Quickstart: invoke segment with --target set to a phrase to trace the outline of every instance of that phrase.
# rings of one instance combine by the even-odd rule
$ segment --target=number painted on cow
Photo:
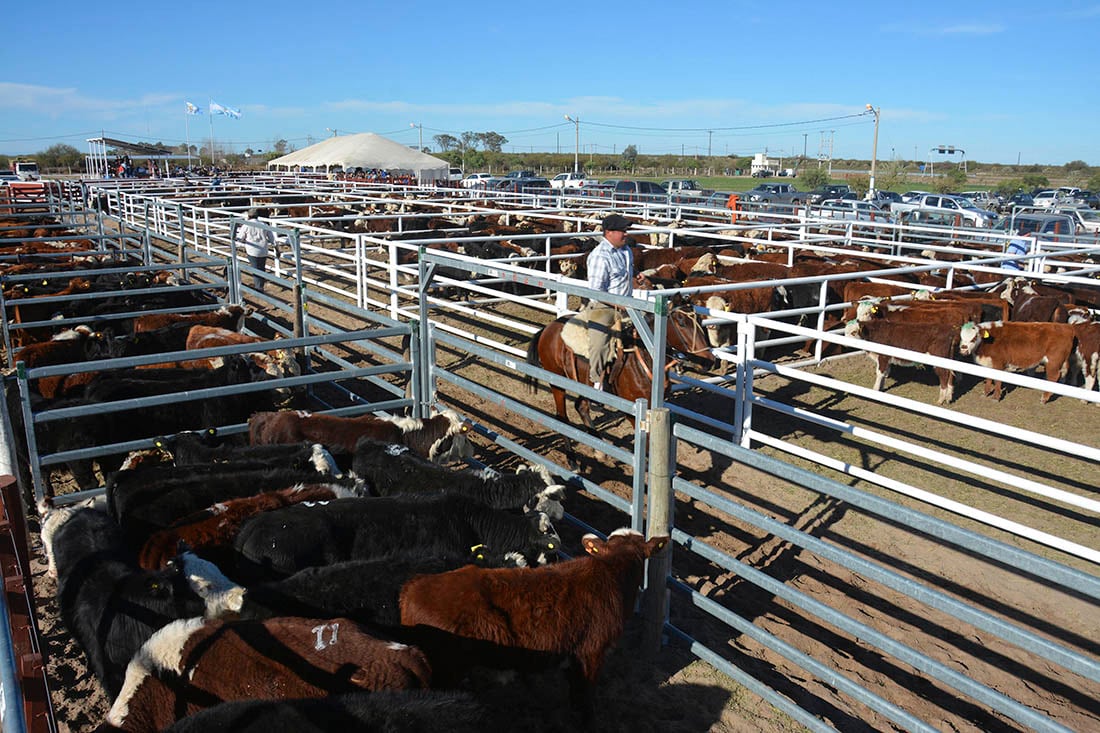
[[[331,624],[322,624],[311,629],[315,636],[315,649],[320,651],[336,644],[338,640],[339,623],[333,623]],[[325,637],[326,630],[328,630],[328,638],[326,643]]]

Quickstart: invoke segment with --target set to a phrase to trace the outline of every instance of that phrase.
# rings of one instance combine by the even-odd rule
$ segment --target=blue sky
[[[242,118],[212,117],[216,142],[237,149],[269,150],[279,138],[300,149],[333,133],[375,132],[407,144],[433,146],[438,134],[495,131],[506,137],[505,151],[575,151],[575,127],[564,115],[579,119],[580,152],[618,152],[632,144],[642,153],[752,154],[766,149],[771,156],[827,153],[831,138],[833,157],[871,158],[874,121],[865,104],[881,109],[877,158],[928,159],[932,148],[942,144],[962,148],[968,161],[1057,164],[1079,159],[1100,166],[1100,90],[1100,2],[819,2],[589,2],[358,2],[290,3],[225,0],[181,2],[5,2],[6,41],[0,47],[0,154],[34,153],[60,141],[86,151],[85,139],[101,134],[126,139],[201,144],[210,138],[210,117],[184,117],[186,100],[205,108],[212,101],[242,110]],[[937,161],[961,158],[930,154]]]

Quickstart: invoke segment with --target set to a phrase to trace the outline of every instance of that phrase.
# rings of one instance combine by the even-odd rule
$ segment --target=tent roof
[[[366,169],[375,168],[397,171],[435,171],[448,169],[449,163],[373,133],[358,133],[329,138],[310,146],[275,159],[267,163],[268,167],[285,166],[297,166],[324,167],[339,166],[346,170],[358,167]]]

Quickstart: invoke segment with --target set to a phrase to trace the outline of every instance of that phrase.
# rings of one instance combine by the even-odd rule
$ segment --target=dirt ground
[[[854,572],[728,516],[693,498],[677,495],[676,524],[692,536],[781,582],[785,587],[844,614],[1079,731],[1100,730],[1100,687]],[[821,539],[1096,659],[1100,654],[1100,621],[1095,602],[977,557],[947,543],[684,444],[677,450],[677,475]],[[828,621],[795,608],[791,600],[763,589],[678,547],[673,550],[674,575],[680,582],[758,629],[764,630],[941,731],[1027,731],[1027,724],[1000,715]],[[677,733],[804,730],[795,720],[692,654],[677,638],[652,658],[639,651],[641,625],[636,619],[606,662],[598,692],[596,729]],[[963,426],[948,428],[915,415],[901,424],[870,402],[767,377],[756,388],[782,399],[923,444],[945,446],[1002,468],[1039,473],[1073,491],[1094,493],[1095,465],[996,439]],[[757,643],[750,635],[716,623],[680,593],[672,594],[670,622],[749,675],[764,681],[816,716],[842,731],[890,731],[908,727],[846,695],[828,674],[802,669]],[[983,508],[1054,529],[1092,548],[1098,545],[1097,519],[997,491],[979,477],[964,476],[944,466],[934,473],[897,458],[890,451],[762,412],[756,428],[880,473],[934,488],[951,487]],[[109,705],[84,666],[81,653],[58,624],[52,588],[39,561],[34,572],[54,703],[61,731],[92,731]],[[562,676],[554,671],[533,679],[477,686],[479,698],[489,707],[493,731],[558,731],[572,729]],[[1097,446],[1100,409],[1062,398],[1042,407],[1021,389],[997,403],[984,397],[979,384],[963,382],[956,408],[1010,424],[1026,424]],[[564,464],[562,439],[543,425],[474,395],[444,386],[443,401],[490,428]],[[583,491],[571,492],[566,510],[605,533],[625,523],[624,516]],[[582,474],[605,489],[627,497],[630,485],[629,469],[583,450]],[[443,351],[440,360],[476,383],[502,385],[500,369]],[[873,372],[866,358],[823,365],[815,369],[869,387]],[[935,389],[928,377],[914,375],[887,388],[929,402]],[[628,422],[612,412],[599,417],[600,429],[626,447],[632,440]],[[708,415],[729,409],[703,393],[687,391],[674,400]],[[481,441],[479,458],[490,465],[509,467],[515,460],[489,441]],[[560,529],[568,551],[578,551],[580,531],[564,525]],[[543,410],[553,411],[546,387],[529,399]],[[1034,549],[1033,545],[992,533],[1003,541]],[[1075,561],[1074,566],[1095,576],[1095,569]],[[917,502],[889,495],[911,507]]]

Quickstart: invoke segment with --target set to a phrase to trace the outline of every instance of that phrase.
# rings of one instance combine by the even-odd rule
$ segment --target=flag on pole
[[[198,115],[202,113],[202,109],[189,101],[185,102],[186,106],[186,113],[189,115]]]
[[[221,105],[215,102],[211,101],[209,105],[209,110],[210,114],[218,114],[228,116],[235,119],[241,118],[241,113],[239,110]]]

